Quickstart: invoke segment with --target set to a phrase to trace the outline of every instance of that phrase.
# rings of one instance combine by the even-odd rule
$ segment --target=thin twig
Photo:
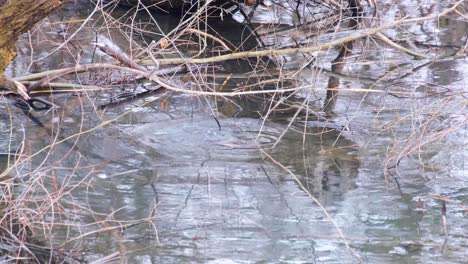
[[[158,60],[160,65],[181,64],[187,63],[198,64],[203,64],[219,62],[234,59],[239,59],[256,57],[285,55],[315,52],[329,49],[335,46],[338,46],[348,42],[371,36],[384,30],[400,25],[411,23],[420,22],[428,20],[437,19],[448,14],[448,13],[452,12],[461,4],[467,0],[461,0],[449,8],[436,15],[431,15],[419,18],[403,19],[374,28],[366,30],[332,41],[322,44],[313,46],[296,48],[272,49],[253,51],[247,51],[228,54],[204,58],[182,58],[162,59]],[[143,60],[141,64],[153,64],[153,61]]]

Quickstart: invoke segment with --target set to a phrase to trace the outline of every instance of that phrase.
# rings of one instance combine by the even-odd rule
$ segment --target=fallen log
[[[4,72],[7,67],[15,56],[15,44],[21,34],[29,30],[38,22],[47,16],[51,12],[59,8],[65,1],[55,0],[16,0],[14,1],[0,0],[0,88],[1,88],[15,92],[21,95],[24,99],[28,100],[30,98],[25,91],[25,87],[5,76]]]

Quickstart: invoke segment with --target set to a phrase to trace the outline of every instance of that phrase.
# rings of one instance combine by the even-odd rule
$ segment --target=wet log
[[[67,0],[0,0],[0,88],[16,91],[18,89],[17,84],[4,76],[4,72],[7,67],[15,56],[15,52],[14,48],[19,36],[33,27],[38,22],[47,16],[51,12],[59,8]]]

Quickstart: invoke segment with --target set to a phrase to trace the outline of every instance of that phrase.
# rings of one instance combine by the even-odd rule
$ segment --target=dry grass
[[[55,56],[64,56],[59,68],[16,78],[31,86],[36,80],[34,93],[59,93],[51,87],[67,87],[61,93],[78,93],[82,95],[71,101],[75,108],[65,105],[60,109],[52,109],[48,115],[62,118],[72,109],[82,109],[82,117],[75,130],[64,137],[59,127],[49,126],[43,138],[49,138],[48,144],[38,149],[30,146],[26,139],[19,144],[18,158],[10,160],[8,170],[2,174],[1,193],[2,212],[0,222],[2,240],[0,244],[7,257],[1,261],[52,263],[60,261],[75,262],[83,261],[82,253],[89,238],[99,235],[111,236],[117,242],[119,251],[95,262],[126,261],[127,249],[121,235],[125,229],[137,225],[147,225],[153,228],[156,235],[156,202],[148,210],[148,216],[142,219],[128,220],[117,217],[120,208],[112,208],[105,212],[93,211],[89,201],[83,200],[83,193],[93,192],[93,180],[100,171],[101,164],[89,165],[75,151],[79,146],[80,139],[95,132],[132,113],[132,109],[90,127],[85,126],[85,108],[90,105],[97,116],[102,116],[96,98],[103,96],[109,98],[129,93],[133,96],[160,93],[137,107],[143,107],[159,101],[162,108],[168,92],[189,94],[198,100],[207,101],[214,97],[233,102],[241,96],[257,96],[267,104],[265,110],[259,114],[266,123],[277,112],[286,113],[290,120],[275,143],[267,149],[259,146],[263,154],[288,172],[333,223],[350,252],[361,262],[360,256],[352,250],[338,225],[295,173],[269,155],[288,130],[302,131],[306,141],[307,127],[301,124],[309,120],[329,121],[323,113],[326,109],[319,107],[302,93],[327,93],[326,106],[333,102],[338,93],[345,93],[338,87],[319,87],[315,81],[321,76],[364,80],[368,87],[347,88],[346,92],[361,98],[362,105],[374,93],[399,97],[416,96],[414,91],[392,91],[381,86],[406,78],[404,63],[378,76],[366,79],[340,71],[330,72],[325,65],[337,56],[336,48],[346,49],[345,44],[355,42],[358,49],[387,49],[389,44],[393,52],[402,52],[418,57],[424,56],[380,35],[383,30],[423,23],[448,14],[459,15],[464,1],[454,2],[450,8],[421,17],[403,17],[398,21],[384,22],[379,16],[363,18],[358,25],[359,30],[343,30],[351,19],[343,7],[331,0],[324,10],[336,11],[318,19],[315,24],[298,19],[299,23],[293,26],[266,24],[256,29],[262,39],[256,49],[244,51],[219,35],[207,32],[206,18],[214,14],[207,4],[166,34],[156,33],[148,29],[162,27],[156,16],[145,6],[129,10],[121,16],[111,15],[114,4],[96,5],[89,16],[82,21],[72,17],[63,21],[46,21],[18,43],[20,48],[29,46],[31,59],[25,73]],[[461,112],[466,110],[466,99],[460,99],[464,92],[453,91],[430,104],[382,126],[381,131],[387,131],[409,122],[415,125],[405,139],[398,138],[388,147],[387,162],[381,169],[396,179],[399,175],[398,164],[406,157],[419,154],[424,146],[467,128],[468,118],[465,114],[444,127],[436,125],[443,113],[457,108]],[[241,74],[221,72],[213,65],[232,59],[248,59],[250,72]],[[430,52],[428,61],[453,60],[466,56],[466,46],[453,56],[433,57]],[[46,56],[34,54],[34,47],[41,45],[54,46]],[[153,83],[156,88],[140,91],[136,88],[142,78]],[[55,150],[64,146],[69,150],[59,159],[53,156]],[[47,31],[58,26],[63,27],[63,34],[52,35]],[[317,77],[304,79],[301,75],[306,69]],[[100,50],[89,44],[96,40],[106,47]],[[242,80],[236,89],[229,88],[228,82]],[[335,64],[346,64],[348,54],[344,52],[345,56]],[[128,44],[125,48],[111,45],[124,41]],[[146,21],[139,20],[138,12],[145,13]],[[222,115],[213,107],[211,112],[214,117]],[[145,43],[147,35],[159,40]],[[175,66],[171,71],[164,71],[167,64]],[[75,161],[73,167],[65,160],[70,158]],[[348,58],[358,64],[361,58]],[[86,53],[89,58],[82,60],[81,53]],[[60,105],[62,97],[52,101]],[[9,120],[13,134],[14,121]],[[268,66],[265,60],[269,60],[274,66]],[[57,236],[62,243],[56,244]]]

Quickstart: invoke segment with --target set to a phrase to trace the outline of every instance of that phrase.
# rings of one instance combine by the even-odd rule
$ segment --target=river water
[[[1,143],[2,152],[7,152],[9,144],[18,149],[21,141],[29,155],[54,142],[61,142],[20,165],[25,174],[18,175],[22,183],[35,175],[57,175],[59,183],[83,181],[63,199],[91,210],[80,210],[72,206],[66,209],[72,215],[63,220],[73,227],[66,229],[56,228],[47,236],[54,244],[83,254],[88,261],[117,253],[132,263],[357,263],[359,258],[365,263],[468,263],[468,159],[466,98],[468,66],[465,56],[437,61],[417,60],[382,44],[362,40],[354,43],[353,51],[340,65],[339,72],[330,72],[331,62],[338,54],[338,49],[318,53],[313,67],[303,68],[284,86],[299,85],[304,88],[279,99],[270,95],[225,98],[161,93],[100,109],[95,107],[109,99],[95,94],[61,95],[54,100],[62,107],[56,111],[33,113],[34,121],[3,99],[0,130],[3,136]],[[388,37],[418,41],[427,45],[415,45],[418,51],[434,57],[449,54],[464,45],[468,30],[468,23],[459,18],[451,17],[386,31]],[[33,42],[36,47],[32,50],[27,36],[20,40],[18,56],[9,70],[14,76],[73,64],[73,56],[64,52],[30,65],[30,58],[41,58],[55,43],[40,40],[64,37],[44,30]],[[380,4],[388,21],[417,10],[415,1],[384,2]],[[260,80],[254,73],[234,74],[224,89],[237,89]],[[295,71],[311,58],[296,55],[282,58],[286,71]],[[88,235],[70,242],[72,236],[115,225],[114,220],[129,225],[114,232]],[[438,1],[424,1],[420,8],[422,15],[444,8]],[[167,32],[177,21],[172,17],[159,14],[160,27]],[[81,15],[68,10],[50,17],[51,21],[72,19]],[[78,36],[77,46],[94,39],[93,30],[85,29]],[[101,32],[99,38],[111,38],[123,48],[129,44],[115,32],[110,35]],[[442,223],[442,199],[446,200],[447,238]],[[266,7],[260,7],[255,23],[267,19]],[[288,29],[274,41],[291,42]],[[82,62],[90,59],[91,52],[83,49]],[[222,84],[228,74],[209,79]],[[235,62],[224,66],[243,72]],[[227,35],[239,36],[232,28],[225,28]],[[266,32],[263,39],[267,45],[273,41]],[[97,54],[100,60],[110,60],[103,54]],[[101,127],[102,122],[110,120],[114,122]],[[147,218],[142,224],[132,222]],[[340,89],[327,92],[327,87]],[[277,110],[269,112],[273,104]]]

